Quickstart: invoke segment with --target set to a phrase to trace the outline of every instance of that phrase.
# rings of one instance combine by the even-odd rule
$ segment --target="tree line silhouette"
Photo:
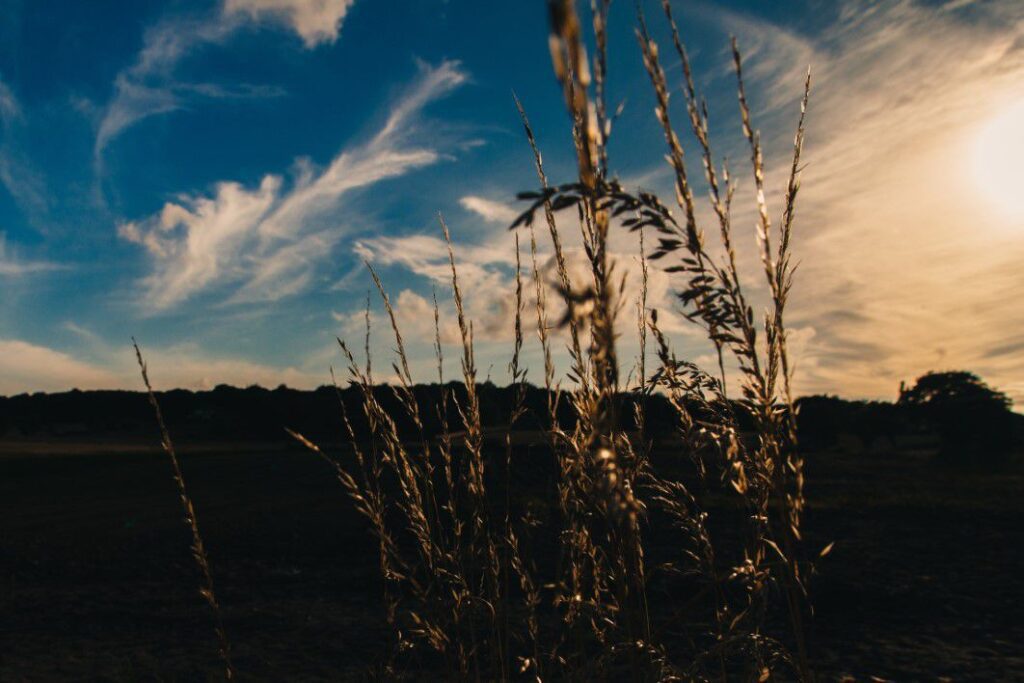
[[[797,420],[800,442],[806,450],[822,450],[839,445],[846,438],[865,448],[887,448],[905,442],[937,443],[940,458],[967,463],[1002,458],[1012,452],[1024,431],[1024,417],[1012,412],[1009,398],[968,371],[929,372],[910,386],[902,386],[896,402],[851,400],[829,395],[808,396],[797,400]],[[178,440],[252,442],[287,441],[286,427],[327,442],[345,441],[341,421],[342,403],[358,435],[367,434],[358,388],[325,386],[309,391],[280,386],[273,390],[253,385],[243,389],[222,384],[209,391],[172,390],[157,393],[170,427]],[[143,393],[128,391],[71,391],[59,393],[37,393],[0,398],[0,438],[150,438],[154,433],[152,413]],[[620,413],[630,430],[633,402],[645,401],[649,436],[654,440],[672,438],[676,425],[673,410],[662,395],[620,394]],[[478,388],[484,427],[496,431],[505,427],[517,389],[484,382]],[[518,432],[547,427],[547,391],[528,384],[526,395],[527,414],[516,426]],[[416,385],[414,392],[422,405],[436,405],[443,388],[437,383]],[[385,407],[394,407],[393,415],[401,415],[392,387],[380,385],[373,389]],[[436,435],[442,432],[438,414],[424,414],[427,435]],[[558,415],[563,427],[570,427],[575,417],[565,401]],[[459,399],[465,395],[465,386],[454,381],[447,386]],[[399,424],[400,431],[415,436],[413,424]],[[458,430],[457,417],[452,415],[450,429]]]

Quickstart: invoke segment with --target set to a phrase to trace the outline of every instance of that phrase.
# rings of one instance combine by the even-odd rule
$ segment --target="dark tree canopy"
[[[920,419],[930,422],[942,441],[940,454],[949,461],[975,466],[987,461],[997,461],[1008,455],[1013,443],[1013,426],[1010,400],[1004,393],[990,387],[976,374],[965,371],[931,372],[919,378],[913,387],[901,389],[899,404],[918,414]]]
[[[944,372],[930,372],[917,379],[914,387],[901,389],[899,402],[903,404],[939,407],[943,405],[952,404],[963,406],[967,404],[986,404],[1007,409],[1012,405],[1006,394],[990,387],[976,374],[966,371],[946,371]]]

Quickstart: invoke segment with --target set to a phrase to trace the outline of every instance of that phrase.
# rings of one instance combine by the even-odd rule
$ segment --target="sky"
[[[515,241],[507,226],[522,208],[515,195],[538,185],[512,96],[515,91],[530,117],[552,182],[573,180],[571,129],[551,67],[544,2],[460,0],[213,0],[0,2],[0,393],[141,387],[130,345],[134,335],[144,349],[157,388],[209,388],[218,384],[312,387],[330,382],[330,367],[344,367],[334,338],[360,339],[372,264],[394,303],[418,379],[434,379],[432,295],[438,293],[445,346],[457,342],[439,213],[450,225],[483,375],[504,383],[511,350]],[[729,36],[736,36],[744,53],[749,99],[765,145],[769,204],[777,222],[805,71],[814,73],[793,252],[799,265],[788,319],[797,393],[893,400],[900,384],[931,370],[970,369],[1024,405],[1024,5],[1017,0],[815,0],[774,2],[673,2],[710,115],[713,147],[729,159],[737,184],[735,227],[754,300],[758,299],[752,184],[730,69]],[[609,141],[611,168],[624,184],[672,197],[672,178],[635,36],[635,3],[619,0],[611,6],[609,101],[625,104]],[[654,267],[650,295],[680,355],[710,363],[708,344],[678,313],[672,278]],[[645,5],[673,89],[673,118],[684,124],[681,73],[656,1]],[[616,262],[628,279],[623,300],[636,296],[637,237],[617,228],[611,240]],[[394,347],[376,294],[371,297],[376,367],[388,367]],[[637,353],[632,313],[621,320],[623,358]],[[541,381],[538,343],[531,334],[524,353],[534,381]],[[574,264],[580,259],[571,216],[559,216]],[[546,281],[551,277],[551,246],[541,238],[538,262]],[[698,151],[685,139],[692,176],[701,180]],[[711,235],[714,227],[706,202],[700,216]]]

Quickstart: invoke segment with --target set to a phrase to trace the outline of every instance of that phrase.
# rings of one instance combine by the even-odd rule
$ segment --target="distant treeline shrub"
[[[1024,417],[1010,411],[1011,403],[1005,393],[988,387],[976,374],[966,371],[929,372],[918,379],[912,387],[901,387],[899,399],[895,403],[878,401],[852,401],[826,395],[804,397],[797,401],[799,437],[804,448],[814,450],[836,446],[844,435],[856,437],[866,448],[878,444],[898,445],[899,440],[914,437],[930,437],[943,460],[957,464],[982,466],[1004,460],[1019,443],[1024,432]]]
[[[865,447],[898,445],[915,438],[919,443],[939,442],[945,457],[955,457],[958,451],[966,459],[1004,454],[1019,440],[1024,418],[1011,412],[1004,394],[995,390],[931,393],[907,388],[898,402],[850,400],[830,395],[807,396],[796,400],[798,433],[804,450],[813,451],[835,447],[845,435],[857,438]],[[157,393],[165,414],[183,440],[246,441],[288,440],[283,424],[326,442],[349,439],[338,424],[337,390],[329,385],[308,391],[281,387],[272,390],[257,386],[243,388],[221,385],[209,391],[174,390]],[[151,437],[153,417],[144,393],[125,391],[73,391],[49,394],[42,393],[0,397],[0,437]],[[484,428],[505,427],[518,389],[485,382],[478,386]],[[517,423],[516,430],[543,430],[551,427],[548,414],[549,394],[545,388],[526,384],[525,413]],[[648,433],[653,438],[670,438],[674,435],[673,408],[662,394],[647,397]],[[351,387],[340,392],[358,437],[369,438],[358,389]],[[437,403],[443,389],[463,397],[466,389],[460,381],[446,384],[417,384],[413,391],[426,406]],[[627,429],[635,429],[634,394],[622,394],[620,412]],[[442,432],[438,416],[430,412],[423,417],[425,433],[434,438]],[[559,427],[571,430],[576,416],[567,405],[560,404]],[[382,385],[374,390],[383,406],[396,402],[392,388]],[[414,438],[419,432],[397,412],[398,426],[405,437]],[[976,377],[970,373],[929,373],[926,378],[952,374]],[[449,427],[456,430],[455,416],[450,416]]]

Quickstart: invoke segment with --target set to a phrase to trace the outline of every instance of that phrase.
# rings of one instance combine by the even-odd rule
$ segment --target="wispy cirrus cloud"
[[[803,180],[798,210],[796,251],[801,262],[789,320],[813,332],[795,376],[801,392],[828,391],[850,396],[891,397],[901,380],[910,380],[930,369],[961,367],[975,370],[998,386],[1012,386],[1024,368],[1021,354],[993,354],[1024,334],[1024,310],[1018,301],[1024,278],[1018,265],[1024,257],[1024,211],[1011,215],[996,210],[970,169],[978,135],[988,121],[1024,101],[1024,7],[1011,0],[945,3],[941,8],[907,0],[870,3],[851,0],[839,6],[835,21],[807,36],[733,14],[716,17],[724,31],[738,34],[741,45],[751,45],[748,87],[761,107],[759,120],[773,165],[768,182],[782,187],[802,74],[784,67],[798,56],[811,62],[814,74]],[[781,196],[769,197],[781,209]]]
[[[8,247],[5,234],[0,231],[0,277],[16,277],[34,273],[50,271],[61,269],[61,265],[45,261],[26,260],[21,258]]]
[[[206,15],[169,18],[146,31],[142,48],[133,64],[120,72],[115,79],[113,95],[105,107],[97,129],[94,152],[98,160],[106,147],[123,132],[146,118],[179,110],[200,99],[231,99],[280,96],[284,90],[271,86],[246,84],[183,83],[174,77],[176,68],[189,54],[204,47],[225,42],[243,26],[256,22],[281,23],[301,37],[306,48],[311,49],[320,44],[333,42],[338,36],[343,20],[355,0],[226,0],[218,10]]]
[[[22,106],[14,92],[0,75],[0,181],[21,206],[33,212],[39,212],[45,209],[47,202],[45,184],[37,171],[30,162],[29,156],[23,147],[21,139],[26,120]]]
[[[98,159],[105,148],[120,134],[143,119],[182,108],[190,95],[199,95],[196,85],[176,82],[173,71],[185,56],[199,47],[224,41],[240,24],[236,19],[226,19],[222,14],[210,17],[180,17],[164,21],[146,31],[142,48],[133,64],[119,73],[115,78],[113,95],[104,110],[98,126],[94,146],[95,153]]]
[[[20,106],[15,96],[7,84],[0,77],[0,120],[7,121],[20,116]]]
[[[468,77],[457,62],[444,62],[437,66],[420,64],[418,77],[395,102],[382,128],[367,141],[342,150],[323,170],[309,169],[288,185],[280,175],[267,174],[256,188],[247,188],[236,182],[219,182],[212,195],[184,196],[166,204],[156,216],[119,225],[119,236],[147,248],[155,268],[144,281],[144,305],[162,311],[212,287],[222,286],[231,290],[226,300],[236,303],[273,300],[294,294],[307,286],[316,266],[328,258],[336,241],[352,227],[332,219],[346,196],[359,189],[441,161],[443,136],[416,136],[423,108],[463,84]]]

